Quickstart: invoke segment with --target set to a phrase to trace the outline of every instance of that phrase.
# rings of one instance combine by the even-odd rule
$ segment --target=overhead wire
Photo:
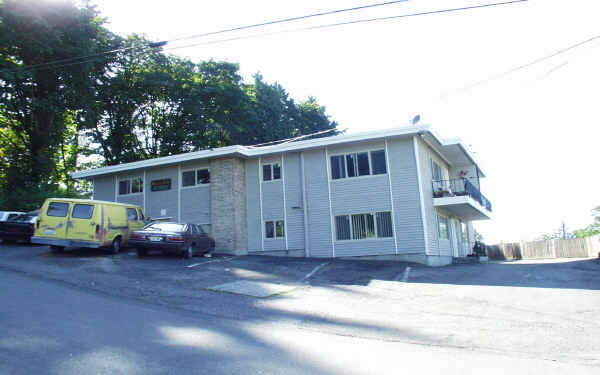
[[[596,35],[563,48],[533,60],[529,62],[509,69],[503,72],[454,90],[451,90],[439,96],[440,100],[452,95],[459,93],[501,78],[516,72],[527,68],[565,53],[576,48],[600,39],[600,35]],[[557,67],[557,69],[567,64],[566,63]]]
[[[157,42],[149,43],[147,47],[152,49],[163,46],[170,42],[192,39],[231,32],[288,22],[328,15],[365,9],[390,5],[410,1],[408,0],[394,0],[385,2],[370,4],[348,8],[334,10],[294,17],[235,27],[183,37]],[[1,73],[8,73],[24,71],[45,67],[51,68],[58,67],[75,65],[76,64],[56,65],[66,62],[71,62],[80,59],[82,64],[91,61],[89,59],[136,48],[136,46],[130,46],[93,54],[62,59],[10,70],[2,70]],[[83,61],[85,59],[89,60]]]
[[[305,31],[328,28],[347,25],[380,21],[403,18],[444,13],[461,11],[482,8],[526,2],[530,0],[514,0],[508,1],[494,3],[482,4],[470,6],[429,11],[390,16],[372,18],[335,23],[285,30],[271,32],[251,35],[241,36],[205,42],[201,42],[187,45],[166,48],[162,49],[166,51],[172,50],[195,47],[197,46],[215,44],[226,42],[249,39],[268,36]]]
[[[279,31],[221,39],[217,40],[167,48],[161,48],[162,51],[166,51],[220,43],[239,40],[255,38],[295,32],[314,30],[354,24],[365,23],[420,16],[462,11],[483,8],[521,3],[529,1],[530,0],[512,0],[507,1],[452,8],[390,16],[380,17],[333,23]],[[288,22],[300,19],[367,8],[409,1],[407,0],[394,1],[332,11],[274,21],[228,29],[181,38],[174,39],[166,41],[151,43],[157,45],[163,45],[167,42],[189,39],[212,35],[254,27],[258,27],[276,23]],[[45,67],[39,67],[34,69],[50,69],[86,63],[93,60],[85,60],[62,65],[53,65]],[[139,56],[157,49],[148,47],[136,56]],[[20,68],[12,71],[28,71],[33,68]],[[135,47],[128,47],[120,50],[127,50],[132,49]],[[98,57],[107,53],[99,53]],[[48,65],[53,64],[49,61]]]

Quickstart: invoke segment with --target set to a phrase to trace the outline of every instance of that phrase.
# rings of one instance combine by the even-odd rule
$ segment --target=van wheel
[[[62,246],[50,246],[51,252],[56,254],[57,253],[62,253],[64,251],[64,247]]]
[[[190,244],[187,249],[183,254],[184,258],[189,259],[191,259],[193,256],[193,248],[191,244]]]
[[[139,247],[136,249],[138,257],[142,257],[147,255],[147,250],[143,248]]]
[[[116,237],[113,241],[112,243],[111,250],[112,254],[117,254],[120,252],[121,246],[121,239],[120,237]]]

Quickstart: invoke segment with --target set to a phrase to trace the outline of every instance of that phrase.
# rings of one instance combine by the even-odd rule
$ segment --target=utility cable
[[[318,13],[311,14],[283,19],[270,21],[249,25],[241,26],[188,36],[159,42],[149,43],[147,47],[154,48],[162,47],[170,42],[192,39],[230,32],[288,22],[328,15],[365,9],[395,4],[410,1],[408,0],[395,0],[380,3],[370,4],[350,8],[340,9]],[[131,46],[87,55],[81,56],[51,61],[17,69],[0,71],[0,73],[6,73],[24,71],[57,64],[101,56],[128,50],[135,48],[135,46]],[[68,64],[60,66],[68,66],[74,64]],[[88,61],[81,61],[82,64]]]
[[[522,70],[550,59],[574,49],[594,41],[600,39],[600,35],[594,36],[566,47],[558,50],[552,53],[536,59],[527,63],[514,67],[503,72],[482,80],[470,84],[458,89],[452,90],[440,96],[439,99],[444,99],[450,95],[469,90],[477,86],[502,78],[517,71]],[[558,67],[562,67],[564,64]]]
[[[246,36],[242,36],[192,44],[167,48],[161,50],[166,51],[187,48],[203,45],[208,45],[231,41],[283,34],[288,33],[321,29],[354,24],[365,23],[395,19],[437,14],[461,11],[520,3],[530,1],[528,0],[513,0],[501,2],[484,4],[455,8],[449,8],[437,10],[405,14],[392,16],[380,17],[365,19],[335,23],[300,28]],[[69,64],[46,67],[46,69],[50,69],[65,66],[81,64],[89,61],[80,61]],[[226,31],[218,31],[213,33],[199,34],[194,37],[199,37],[202,35],[209,35],[221,33]],[[149,50],[141,52],[138,56],[149,52]],[[156,44],[164,45],[166,42],[157,42]],[[28,71],[27,67],[19,71]],[[182,40],[183,38],[173,40]],[[382,4],[390,4],[388,3],[379,3]],[[235,29],[227,29],[232,31]],[[188,39],[193,37],[187,37]]]
[[[496,3],[483,4],[457,8],[450,8],[438,10],[414,13],[399,15],[373,18],[342,22],[322,25],[312,26],[301,28],[252,35],[235,37],[205,42],[196,43],[188,45],[172,47],[163,49],[164,51],[187,48],[203,45],[217,44],[219,43],[260,37],[271,36],[281,34],[314,30],[354,24],[364,23],[419,16],[453,12],[489,7],[525,2],[530,0],[511,0],[513,1],[508,1]]]

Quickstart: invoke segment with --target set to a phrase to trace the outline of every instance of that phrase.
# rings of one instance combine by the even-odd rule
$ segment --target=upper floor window
[[[444,179],[442,169],[440,165],[432,159],[431,161],[432,173],[432,180],[435,181],[439,181]]]
[[[123,180],[119,180],[119,195],[123,195],[139,193],[143,192],[143,177],[137,177]]]
[[[262,180],[265,181],[277,180],[281,179],[281,167],[280,163],[273,163],[271,164],[263,164],[262,167]]]
[[[204,185],[210,183],[210,172],[208,168],[200,169],[186,171],[182,172],[181,178],[182,182],[181,187],[192,187],[198,185]]]
[[[386,155],[384,150],[375,150],[377,151],[366,152],[362,152],[331,156],[331,179],[338,179],[362,176],[383,174],[387,173]]]

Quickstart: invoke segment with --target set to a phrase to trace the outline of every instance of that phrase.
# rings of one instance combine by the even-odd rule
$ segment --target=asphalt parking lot
[[[459,265],[431,268],[411,263],[251,256],[215,256],[211,258],[197,257],[188,260],[173,256],[155,255],[139,259],[131,249],[114,256],[101,251],[79,249],[53,255],[45,246],[13,245],[1,244],[0,249],[0,269],[54,281],[91,292],[141,301],[192,314],[206,314],[217,318],[276,325],[280,323],[292,324],[302,329],[324,331],[336,335],[506,354],[508,358],[539,358],[600,368],[600,261],[596,259],[571,259]],[[228,289],[219,290],[216,286],[235,285],[254,281],[260,285],[283,285],[289,288],[258,298]]]

